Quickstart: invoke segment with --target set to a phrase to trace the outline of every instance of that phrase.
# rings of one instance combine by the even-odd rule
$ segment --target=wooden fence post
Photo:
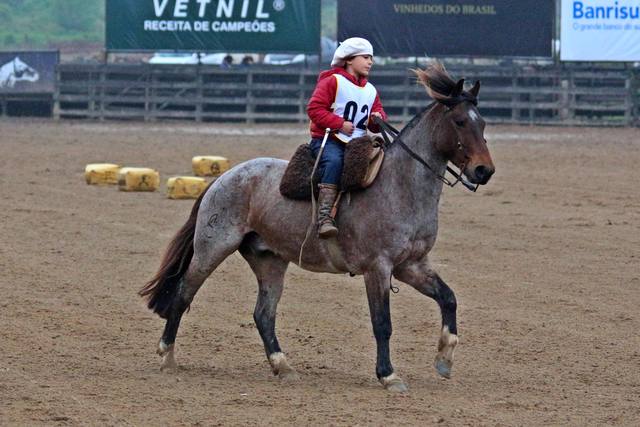
[[[150,96],[151,74],[151,69],[150,65],[145,66],[144,93],[144,121],[149,123],[150,119]]]
[[[518,89],[518,74],[517,70],[515,66],[512,67],[512,78],[511,91],[512,89],[511,98],[511,123],[517,123],[519,118],[519,112],[520,112],[518,104],[520,99],[520,95]]]
[[[300,123],[305,122],[306,105],[305,100],[305,73],[303,70],[300,74],[298,83],[300,88],[299,91],[298,120],[296,120]]]
[[[409,97],[412,90],[412,80],[410,74],[407,72],[405,78],[403,82],[404,94],[404,104],[402,108],[402,121],[407,124],[411,118],[409,110]]]
[[[632,115],[630,125],[635,126],[640,126],[640,70],[634,69],[630,72],[629,81],[629,88],[628,93],[630,98]]]
[[[563,78],[561,81],[560,90],[561,88],[560,97],[560,106],[559,110],[560,114],[560,120],[563,122],[569,119],[570,115],[570,106],[569,81]]]
[[[197,84],[196,91],[195,117],[195,122],[202,122],[203,118],[203,88],[204,82],[203,75],[201,71],[203,66],[199,63],[196,69],[196,80]]]
[[[56,66],[55,75],[53,102],[52,115],[54,120],[58,121],[60,118],[60,97],[61,87],[60,89],[61,81],[61,73],[58,65]]]
[[[247,81],[246,104],[246,123],[251,124],[255,123],[255,119],[254,115],[255,111],[255,106],[252,87],[253,85],[253,73],[250,68],[247,73],[247,78],[246,83]]]
[[[96,105],[97,93],[98,85],[94,84],[95,80],[93,71],[89,71],[88,76],[88,101],[89,99],[88,105],[89,115],[92,116],[95,114],[96,109]]]
[[[99,78],[98,82],[99,86],[99,120],[104,122],[105,118],[105,89],[106,83],[107,65],[99,65],[98,71],[99,69]],[[95,84],[97,83],[92,81],[90,84]]]
[[[634,111],[633,92],[632,77],[630,73],[626,78],[625,83],[624,117],[624,121],[627,126],[632,126],[634,119]]]

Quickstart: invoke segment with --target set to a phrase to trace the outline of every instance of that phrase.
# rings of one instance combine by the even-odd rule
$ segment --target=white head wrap
[[[331,65],[335,67],[343,67],[345,64],[345,59],[349,57],[361,55],[369,55],[373,56],[373,48],[370,42],[364,38],[354,37],[345,40],[338,46],[334,54]]]

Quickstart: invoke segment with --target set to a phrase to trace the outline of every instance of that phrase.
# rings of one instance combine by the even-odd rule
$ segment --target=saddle
[[[366,136],[352,139],[346,146],[345,150],[343,170],[339,187],[341,192],[348,192],[361,190],[370,186],[374,181],[381,167],[384,157],[383,145],[384,141],[379,136],[373,137]],[[309,144],[302,144],[297,148],[286,169],[280,184],[280,193],[285,197],[298,200],[311,200],[311,176],[315,161]],[[314,188],[314,196],[317,197],[318,191],[317,185],[319,181],[318,170],[313,178]]]

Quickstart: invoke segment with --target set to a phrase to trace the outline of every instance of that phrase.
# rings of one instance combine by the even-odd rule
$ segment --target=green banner
[[[171,50],[210,52],[285,52],[318,53],[320,41],[320,0],[106,0],[106,50],[150,51]]]

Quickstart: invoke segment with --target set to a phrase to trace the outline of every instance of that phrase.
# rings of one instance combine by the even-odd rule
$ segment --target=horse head
[[[480,87],[479,81],[468,91],[464,90],[464,79],[454,81],[449,75],[442,64],[436,61],[432,63],[424,70],[416,70],[415,72],[419,80],[425,87],[430,97],[437,101],[441,117],[439,123],[435,130],[439,133],[435,139],[436,149],[446,159],[458,167],[471,183],[485,185],[496,171],[484,137],[485,122],[477,108],[477,98]]]
[[[37,71],[28,65],[24,62],[18,57],[16,57],[13,62],[13,70],[16,80],[23,80],[33,82],[37,81],[39,79],[39,75]]]

